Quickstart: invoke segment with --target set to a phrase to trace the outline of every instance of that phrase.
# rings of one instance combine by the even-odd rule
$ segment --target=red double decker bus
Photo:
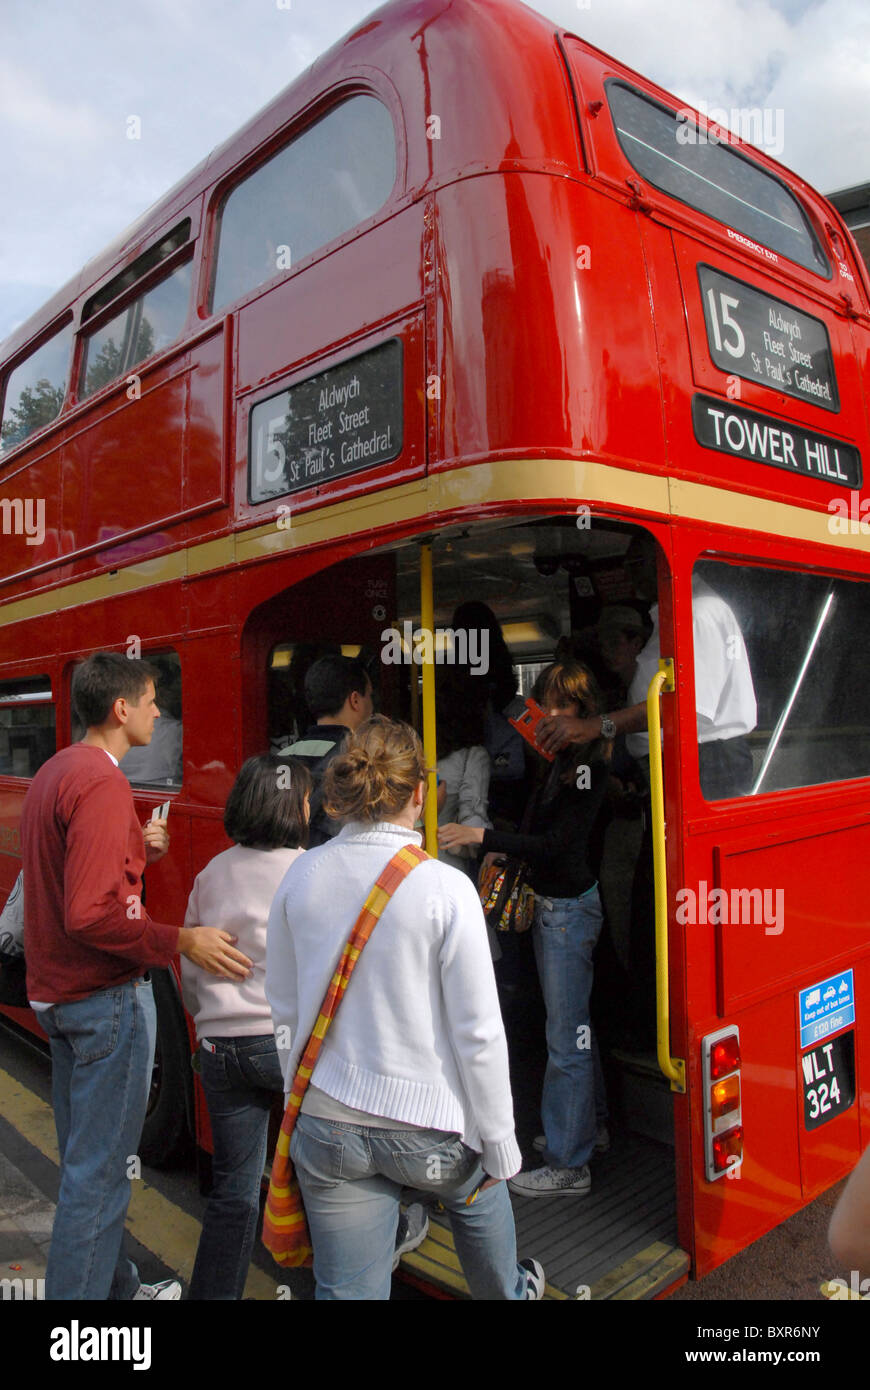
[[[614,970],[597,1012],[615,1138],[583,1202],[517,1201],[520,1244],[545,1262],[552,1297],[652,1297],[710,1270],[815,1197],[853,1166],[870,1125],[870,920],[861,868],[870,852],[870,500],[866,487],[870,295],[866,270],[838,213],[804,182],[611,58],[512,0],[395,0],[335,47],[60,292],[0,348],[0,852],[0,886],[8,893],[19,869],[19,807],[37,766],[77,736],[68,693],[75,659],[99,648],[140,651],[162,667],[163,736],[128,772],[142,818],[169,799],[173,852],[147,875],[149,910],[180,923],[193,876],[225,845],[221,811],[240,761],[300,728],[300,671],[323,649],[369,657],[384,711],[420,717],[434,758],[433,663],[414,664],[414,631],[449,628],[454,606],[471,595],[488,603],[502,627],[523,693],[562,638],[586,641],[604,606],[654,602],[649,714],[656,913],[640,946],[631,888],[642,830],[607,827],[601,859]],[[160,982],[160,1051],[143,1157],[168,1154],[200,1100],[187,1089],[189,1040],[173,975]],[[409,1263],[428,1284],[464,1289],[448,1232],[440,1226]],[[740,739],[745,775],[739,784],[706,777],[711,744]],[[541,1046],[511,1039],[517,1096],[535,1089]],[[656,1016],[656,1048],[639,1050],[628,1028],[636,1003]],[[645,593],[625,555],[636,538],[656,563]],[[742,690],[727,716],[709,694],[717,682]]]

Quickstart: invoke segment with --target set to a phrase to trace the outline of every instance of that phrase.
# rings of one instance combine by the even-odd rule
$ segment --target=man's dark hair
[[[307,844],[307,821],[304,808],[305,797],[312,790],[312,778],[306,766],[297,758],[264,755],[248,758],[240,770],[227,801],[224,814],[224,826],[228,836],[241,846],[268,849],[283,847],[295,848]]]
[[[335,715],[341,710],[349,696],[355,692],[364,697],[371,683],[363,665],[359,660],[338,654],[327,654],[312,664],[305,677],[305,699],[313,719],[317,720],[326,715]]]
[[[144,695],[149,679],[156,686],[159,679],[159,671],[153,664],[141,659],[131,659],[120,653],[102,652],[93,655],[76,666],[72,676],[71,695],[74,709],[87,728],[104,724],[116,699],[124,698],[135,704]]]

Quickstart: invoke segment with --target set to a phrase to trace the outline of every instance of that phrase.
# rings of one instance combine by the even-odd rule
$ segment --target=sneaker
[[[545,1196],[574,1196],[587,1195],[591,1189],[591,1178],[588,1164],[580,1168],[566,1168],[560,1169],[547,1166],[521,1173],[508,1181],[510,1190],[520,1196],[528,1197]]]
[[[526,1290],[524,1296],[524,1301],[538,1301],[543,1298],[545,1289],[545,1274],[541,1265],[536,1259],[524,1259],[519,1262],[521,1268],[525,1270],[527,1274]]]
[[[609,1132],[606,1126],[602,1124],[597,1127],[593,1155],[600,1155],[606,1153],[610,1149],[611,1143]],[[546,1136],[542,1134],[535,1137],[532,1147],[536,1152],[543,1152],[546,1146]]]
[[[419,1247],[426,1238],[429,1228],[429,1216],[424,1206],[420,1203],[413,1203],[400,1213],[392,1268],[395,1272],[403,1255],[408,1253]]]
[[[152,1300],[177,1301],[181,1299],[182,1287],[180,1282],[176,1280],[166,1280],[153,1285],[141,1284],[133,1297],[133,1301]]]

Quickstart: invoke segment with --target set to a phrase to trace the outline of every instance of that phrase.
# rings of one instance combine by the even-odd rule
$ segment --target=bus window
[[[870,613],[867,584],[805,573],[747,567],[701,559],[693,570],[693,612],[696,643],[695,665],[703,791],[707,800],[815,785],[870,775],[870,718],[866,694],[870,680]],[[742,742],[751,761],[744,785],[725,790],[713,780],[705,782],[703,746],[716,722],[722,727],[728,725],[727,741]],[[709,707],[710,667],[722,668],[722,702],[718,710]],[[707,636],[722,637],[715,651],[709,645],[703,662],[698,647],[698,618],[706,612]],[[729,612],[735,621],[732,632],[715,620],[715,612]],[[755,720],[748,707],[750,690],[758,706]]]
[[[213,312],[244,295],[370,217],[384,204],[394,185],[397,165],[392,117],[380,101],[368,96],[356,96],[342,103],[252,173],[226,197],[221,213],[219,239],[211,308]]]
[[[72,324],[71,320],[32,353],[11,372],[6,385],[0,434],[0,456],[24,441],[34,432],[55,419],[60,412],[67,386],[72,338]]]
[[[779,180],[732,147],[697,129],[693,117],[669,109],[614,80],[607,84],[607,95],[619,142],[632,167],[655,187],[818,274],[830,279],[830,269],[798,201]]]
[[[85,398],[129,371],[147,358],[162,351],[178,338],[186,318],[191,279],[191,266],[189,261],[147,290],[85,339],[79,390],[80,397]]]
[[[30,778],[56,752],[55,715],[49,676],[0,682],[0,774]]]

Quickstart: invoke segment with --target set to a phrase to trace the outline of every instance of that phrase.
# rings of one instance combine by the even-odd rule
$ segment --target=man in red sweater
[[[251,961],[233,947],[234,937],[213,927],[180,928],[151,921],[140,900],[143,867],[166,854],[169,842],[165,821],[139,826],[129,784],[117,765],[131,747],[148,745],[158,713],[155,697],[156,669],[116,653],[98,653],[75,668],[71,698],[88,731],[81,743],[63,749],[39,769],[25,798],[21,823],[28,997],[51,1041],[52,1091],[60,1157],[61,1182],[46,1275],[46,1299],[178,1299],[180,1284],[141,1285],[135,1266],[120,1252],[130,1192],[129,1171],[145,1118],[156,1038],[156,1011],[147,969],[167,966],[177,952],[214,974],[236,979],[247,976]]]

